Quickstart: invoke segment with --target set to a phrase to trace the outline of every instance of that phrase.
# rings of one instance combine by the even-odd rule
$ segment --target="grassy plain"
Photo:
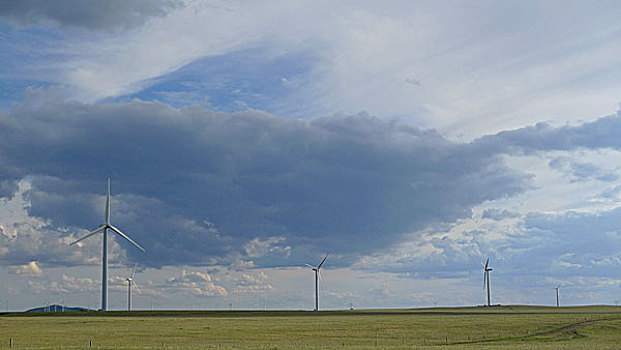
[[[94,349],[202,349],[209,348],[234,349],[507,349],[621,349],[621,307],[601,306],[577,307],[560,307],[504,306],[488,308],[444,308],[401,310],[371,310],[310,312],[278,311],[265,312],[247,311],[156,311],[35,314],[15,313],[0,316],[0,349],[9,348],[9,339],[13,338],[13,349],[88,349],[90,340]]]

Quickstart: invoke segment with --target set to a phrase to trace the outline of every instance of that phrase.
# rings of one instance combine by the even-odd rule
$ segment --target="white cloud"
[[[11,198],[0,198],[0,211],[2,215],[0,221],[0,243],[2,247],[0,251],[0,260],[3,264],[12,265],[28,265],[35,259],[38,263],[53,264],[100,264],[100,255],[101,245],[97,239],[91,239],[87,242],[82,243],[77,247],[68,245],[88,230],[65,226],[53,227],[50,221],[30,215],[32,194],[32,178],[17,180],[18,188]],[[123,259],[123,253],[115,241],[111,239],[110,248],[110,260]],[[60,197],[50,193],[47,199],[54,202]]]
[[[206,296],[225,296],[229,294],[225,287],[215,284],[211,277],[208,273],[198,272],[186,272],[186,270],[182,270],[180,276],[174,276],[167,279],[166,283],[166,287],[172,288],[184,292],[197,295]]]
[[[12,267],[11,271],[15,274],[20,275],[37,276],[41,276],[43,272],[42,271],[39,266],[38,266],[36,261],[31,261],[31,262],[25,265],[21,265]]]
[[[268,254],[276,253],[285,255],[286,256],[290,256],[291,250],[291,246],[282,246],[278,244],[286,240],[286,238],[281,236],[275,236],[263,240],[259,238],[254,238],[243,247],[245,251],[247,256],[251,258],[257,258],[262,257]]]
[[[87,277],[78,277],[67,275],[63,273],[58,279],[50,280],[46,280],[28,281],[28,288],[38,294],[59,294],[93,292],[100,290],[101,286],[101,282]]]
[[[583,266],[579,264],[575,264],[568,262],[560,262],[560,265],[564,267],[573,268],[582,268]]]
[[[257,272],[253,272],[252,270],[242,273],[239,277],[235,282],[235,286],[231,293],[235,295],[241,295],[248,294],[255,295],[259,293],[269,293],[274,289],[273,285],[269,282],[269,278],[267,274],[263,271]]]

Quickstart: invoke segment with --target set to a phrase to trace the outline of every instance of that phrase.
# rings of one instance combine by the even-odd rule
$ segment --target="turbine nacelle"
[[[484,270],[488,270],[489,262],[489,258],[487,258],[485,263],[481,262],[481,266],[482,265]]]

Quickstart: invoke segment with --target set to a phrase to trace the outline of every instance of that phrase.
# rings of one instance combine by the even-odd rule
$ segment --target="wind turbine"
[[[322,266],[326,260],[329,254],[327,254],[321,262],[316,268],[312,265],[306,264],[305,265],[311,268],[315,273],[315,307],[314,311],[318,311],[319,309],[318,287],[318,281],[320,274],[320,270]]]
[[[559,294],[560,284],[556,287],[552,289],[555,289],[556,291],[556,306],[558,307],[560,306],[559,301]]]
[[[128,283],[128,311],[131,311],[131,298],[132,282],[136,290],[141,294],[142,294],[138,286],[138,284],[132,279],[134,278],[137,266],[137,263],[136,263],[132,272],[131,276],[126,279]]]
[[[107,230],[110,230],[117,234],[131,243],[143,252],[146,250],[118,229],[110,224],[110,180],[108,177],[108,182],[105,212],[105,223],[100,225],[97,229],[70,244],[73,245],[93,235],[103,232],[102,264],[102,288],[101,311],[106,311],[108,299],[107,295],[108,279],[107,281],[108,258],[107,250],[108,240]]]
[[[488,267],[489,263],[489,259],[488,257],[484,265],[482,262],[483,269],[484,267],[484,271],[483,288],[487,287],[487,306],[491,306],[490,287],[490,277],[489,272],[493,270],[492,269]]]

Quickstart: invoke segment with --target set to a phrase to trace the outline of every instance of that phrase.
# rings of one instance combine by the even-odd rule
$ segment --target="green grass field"
[[[87,349],[91,340],[94,349],[201,349],[210,348],[233,349],[426,349],[617,349],[621,348],[621,307],[600,306],[555,308],[551,307],[505,306],[489,308],[446,308],[399,310],[375,310],[304,312],[280,311],[264,312],[242,311],[224,312],[143,311],[133,312],[31,314],[18,313],[6,314],[0,317],[0,349],[9,348],[9,338],[13,340],[13,349]]]

